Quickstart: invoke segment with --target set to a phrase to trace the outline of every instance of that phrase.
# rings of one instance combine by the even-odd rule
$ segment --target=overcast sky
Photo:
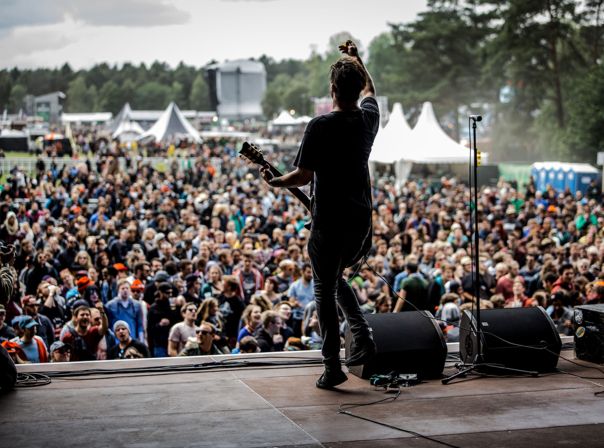
[[[157,60],[176,66],[181,60],[190,65],[201,66],[213,59],[220,61],[261,56],[266,54],[278,60],[289,57],[306,60],[314,47],[320,53],[324,52],[331,35],[347,30],[358,39],[365,49],[374,37],[389,29],[387,23],[409,22],[415,18],[417,13],[426,9],[426,0],[373,0],[365,2],[350,0],[0,0],[0,68],[18,68],[57,67],[67,62],[74,68],[88,68],[97,63],[150,62]]]

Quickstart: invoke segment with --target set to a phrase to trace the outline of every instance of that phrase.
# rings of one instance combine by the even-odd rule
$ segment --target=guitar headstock
[[[252,162],[260,165],[264,165],[265,161],[261,150],[255,144],[251,144],[248,142],[244,142],[240,151],[239,152],[240,155],[246,158]]]

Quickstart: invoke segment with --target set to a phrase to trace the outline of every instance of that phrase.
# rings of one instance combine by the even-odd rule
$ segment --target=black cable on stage
[[[33,387],[44,386],[50,384],[52,380],[48,375],[36,373],[18,373],[16,382],[14,387]]]
[[[414,431],[388,424],[383,422],[358,415],[348,411],[350,409],[361,407],[365,407],[388,402],[393,402],[401,395],[401,390],[399,386],[396,395],[375,401],[366,403],[344,403],[339,406],[337,413],[346,415],[396,430],[410,434],[416,437],[430,441],[452,448],[460,448],[460,447],[438,440]]]

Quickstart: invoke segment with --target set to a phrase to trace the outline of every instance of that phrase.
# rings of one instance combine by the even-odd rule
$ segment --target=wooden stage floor
[[[339,406],[346,403],[366,403],[390,396],[351,374],[339,391],[318,390],[314,384],[322,370],[320,365],[293,366],[231,367],[217,370],[107,374],[54,378],[49,385],[31,388],[22,388],[0,397],[0,447],[265,447],[436,447],[444,445],[386,426],[338,413]],[[565,374],[548,374],[536,378],[472,377],[443,386],[439,380],[432,380],[403,390],[396,401],[351,409],[360,416],[421,434],[456,447],[604,447],[604,395],[593,395],[604,387],[604,374],[560,359],[559,369],[577,375],[603,378],[588,380]],[[146,367],[209,362],[209,357],[161,360],[85,363],[51,366],[67,369]],[[300,352],[287,352],[270,358],[280,362],[299,359]],[[267,361],[263,355],[227,358],[250,362]],[[21,368],[20,372],[49,370],[49,364]],[[302,352],[304,356],[319,359],[319,352]],[[565,350],[562,356],[574,358],[572,350]],[[448,367],[445,374],[455,370]]]

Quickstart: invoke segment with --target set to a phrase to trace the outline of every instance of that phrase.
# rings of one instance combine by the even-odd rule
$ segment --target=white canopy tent
[[[375,163],[394,164],[394,172],[397,180],[407,178],[412,165],[404,160],[404,151],[412,131],[404,115],[401,103],[395,103],[388,122],[384,127],[379,129],[375,139],[369,159],[373,173],[375,169]]]
[[[288,112],[284,110],[272,121],[272,125],[279,126],[294,126],[299,124],[299,121],[295,118]]]
[[[401,160],[404,156],[403,148],[406,147],[412,131],[403,113],[403,109],[401,103],[395,103],[392,110],[388,123],[382,128],[377,133],[369,159],[370,162],[374,162],[390,164]]]
[[[425,102],[416,125],[411,132],[410,136],[403,159],[410,162],[428,164],[467,163],[469,160],[469,149],[458,143],[447,135],[442,129],[435,116],[431,102]]]
[[[110,127],[110,131],[113,133],[119,128],[122,123],[127,122],[132,120],[132,110],[129,103],[125,103],[120,111],[114,118],[111,123]]]
[[[171,102],[164,112],[153,126],[141,135],[137,140],[145,140],[166,141],[185,138],[193,140],[197,143],[201,143],[202,139],[199,133],[184,116],[175,103]]]
[[[143,129],[136,121],[122,121],[118,127],[112,135],[112,139],[119,139],[120,142],[125,143],[137,140],[140,135],[144,133]]]

